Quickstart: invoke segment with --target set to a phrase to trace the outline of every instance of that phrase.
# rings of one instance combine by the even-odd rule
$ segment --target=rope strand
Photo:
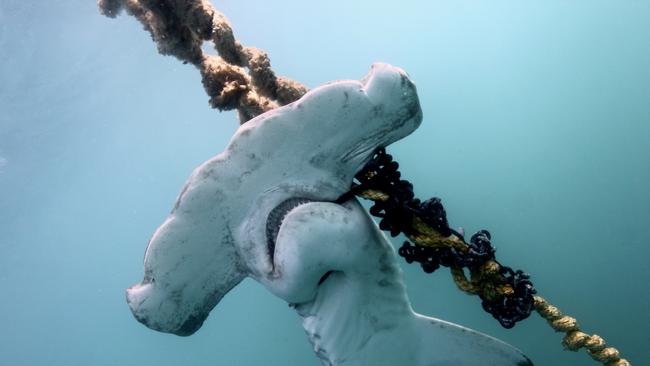
[[[606,343],[603,338],[597,335],[590,335],[581,331],[576,319],[565,315],[556,307],[550,304],[543,298],[539,296],[534,296],[535,304],[534,302],[535,309],[541,317],[545,319],[548,323],[555,331],[565,333],[562,343],[565,349],[572,351],[576,351],[581,348],[585,348],[590,356],[595,360],[607,366],[631,366],[630,362],[620,357],[619,351],[615,348],[606,346]]]
[[[99,0],[98,5],[102,14],[115,18],[123,9],[140,21],[156,43],[159,53],[173,56],[185,63],[189,63],[198,68],[201,74],[203,86],[210,98],[209,102],[212,107],[222,111],[237,109],[242,124],[262,113],[293,102],[306,93],[308,89],[300,83],[284,77],[277,77],[271,67],[270,59],[266,53],[254,47],[244,47],[236,40],[232,28],[224,14],[220,13],[206,0]],[[204,41],[211,41],[220,56],[209,55],[203,52],[202,47]]]

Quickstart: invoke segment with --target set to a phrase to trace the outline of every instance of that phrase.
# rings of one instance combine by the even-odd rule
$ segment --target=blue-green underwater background
[[[580,321],[584,330],[602,335],[636,366],[650,364],[650,246],[650,1],[423,1],[276,1],[214,0],[214,5],[228,16],[239,40],[269,52],[275,70],[312,87],[334,79],[360,79],[375,60],[403,67],[417,84],[425,119],[419,131],[389,148],[421,197],[442,196],[451,223],[471,233],[484,227],[491,231],[501,262],[530,272],[540,294]],[[142,279],[142,255],[150,235],[168,213],[181,186],[194,167],[222,150],[237,126],[235,113],[210,110],[197,69],[158,54],[149,36],[132,17],[103,18],[92,0],[0,0],[0,365],[319,365],[301,328],[297,314],[250,279],[243,282],[217,306],[201,330],[187,339],[148,330],[133,318],[124,300],[124,289]],[[418,312],[466,325],[498,337],[520,348],[538,365],[596,365],[586,354],[563,351],[557,335],[535,314],[511,330],[502,329],[480,306],[479,300],[457,291],[446,269],[427,276],[416,266],[403,265],[412,304]]]

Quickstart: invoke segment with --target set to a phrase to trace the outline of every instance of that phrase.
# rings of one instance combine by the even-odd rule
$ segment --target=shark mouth
[[[266,233],[268,254],[273,265],[276,242],[280,227],[284,219],[289,212],[300,205],[317,201],[305,198],[298,197],[296,198],[291,198],[284,201],[273,209],[272,209],[267,218],[266,225]]]

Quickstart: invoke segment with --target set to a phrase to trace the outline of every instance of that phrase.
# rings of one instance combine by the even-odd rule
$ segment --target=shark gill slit
[[[290,198],[282,202],[270,211],[267,218],[266,225],[266,234],[268,254],[272,264],[274,264],[274,257],[276,242],[280,227],[285,217],[290,211],[303,204],[318,201],[302,197],[293,197],[295,198]]]

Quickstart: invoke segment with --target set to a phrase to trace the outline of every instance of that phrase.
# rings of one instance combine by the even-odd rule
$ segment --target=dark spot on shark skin
[[[377,282],[377,285],[380,287],[386,287],[390,286],[391,281],[386,278],[383,278]]]
[[[375,118],[379,116],[384,113],[384,105],[380,104],[373,106],[371,110],[371,118]]]
[[[377,317],[373,315],[374,316],[370,316],[369,319],[371,326],[373,326],[373,328],[377,325],[379,321]]]
[[[394,272],[394,267],[391,262],[391,259],[389,258],[389,254],[384,252],[385,253],[382,253],[378,261],[379,265],[379,268],[380,272],[389,276],[393,274]]]
[[[143,285],[155,283],[155,279],[153,276],[153,274],[150,268],[146,267],[145,266],[145,271],[143,279],[141,282],[141,285]],[[145,253],[146,255],[146,250]]]
[[[378,320],[380,319],[374,316],[371,316],[369,319],[371,328],[373,329],[375,333],[383,331],[387,331],[395,328],[396,324],[387,323],[383,323]]]
[[[206,180],[210,178],[213,172],[209,169],[204,169],[200,171],[200,176],[202,180]]]
[[[350,104],[349,100],[350,98],[349,93],[348,91],[344,91],[344,102],[342,106],[343,109],[348,108]]]
[[[246,179],[246,177],[252,174],[252,170],[248,170],[244,172],[237,178],[239,184],[243,184]]]
[[[323,166],[323,162],[327,159],[327,155],[324,153],[319,153],[310,158],[309,163],[310,164],[313,166],[318,168],[319,167]]]
[[[213,193],[212,198],[213,201],[219,203],[223,201],[224,201],[227,196],[225,192],[224,194],[224,191],[220,189],[216,189]]]
[[[178,290],[172,290],[174,291],[169,291],[168,299],[178,307],[180,307],[182,298],[182,291]]]
[[[239,143],[238,145],[237,141],[231,141],[227,147],[226,151],[230,152],[234,152],[238,150],[239,148]]]
[[[139,312],[132,312],[133,316],[135,317],[137,321],[143,324],[148,326],[150,323],[149,318],[141,313]]]
[[[193,314],[173,333],[179,336],[189,336],[195,333],[202,325],[206,317],[205,315],[197,314]]]
[[[442,329],[444,329],[448,327],[443,323],[442,323],[435,321],[431,320],[433,321],[430,321],[431,324],[436,325]]]
[[[524,355],[522,355],[524,358],[525,359],[519,362],[518,362],[517,366],[534,366],[533,362],[527,357]]]

